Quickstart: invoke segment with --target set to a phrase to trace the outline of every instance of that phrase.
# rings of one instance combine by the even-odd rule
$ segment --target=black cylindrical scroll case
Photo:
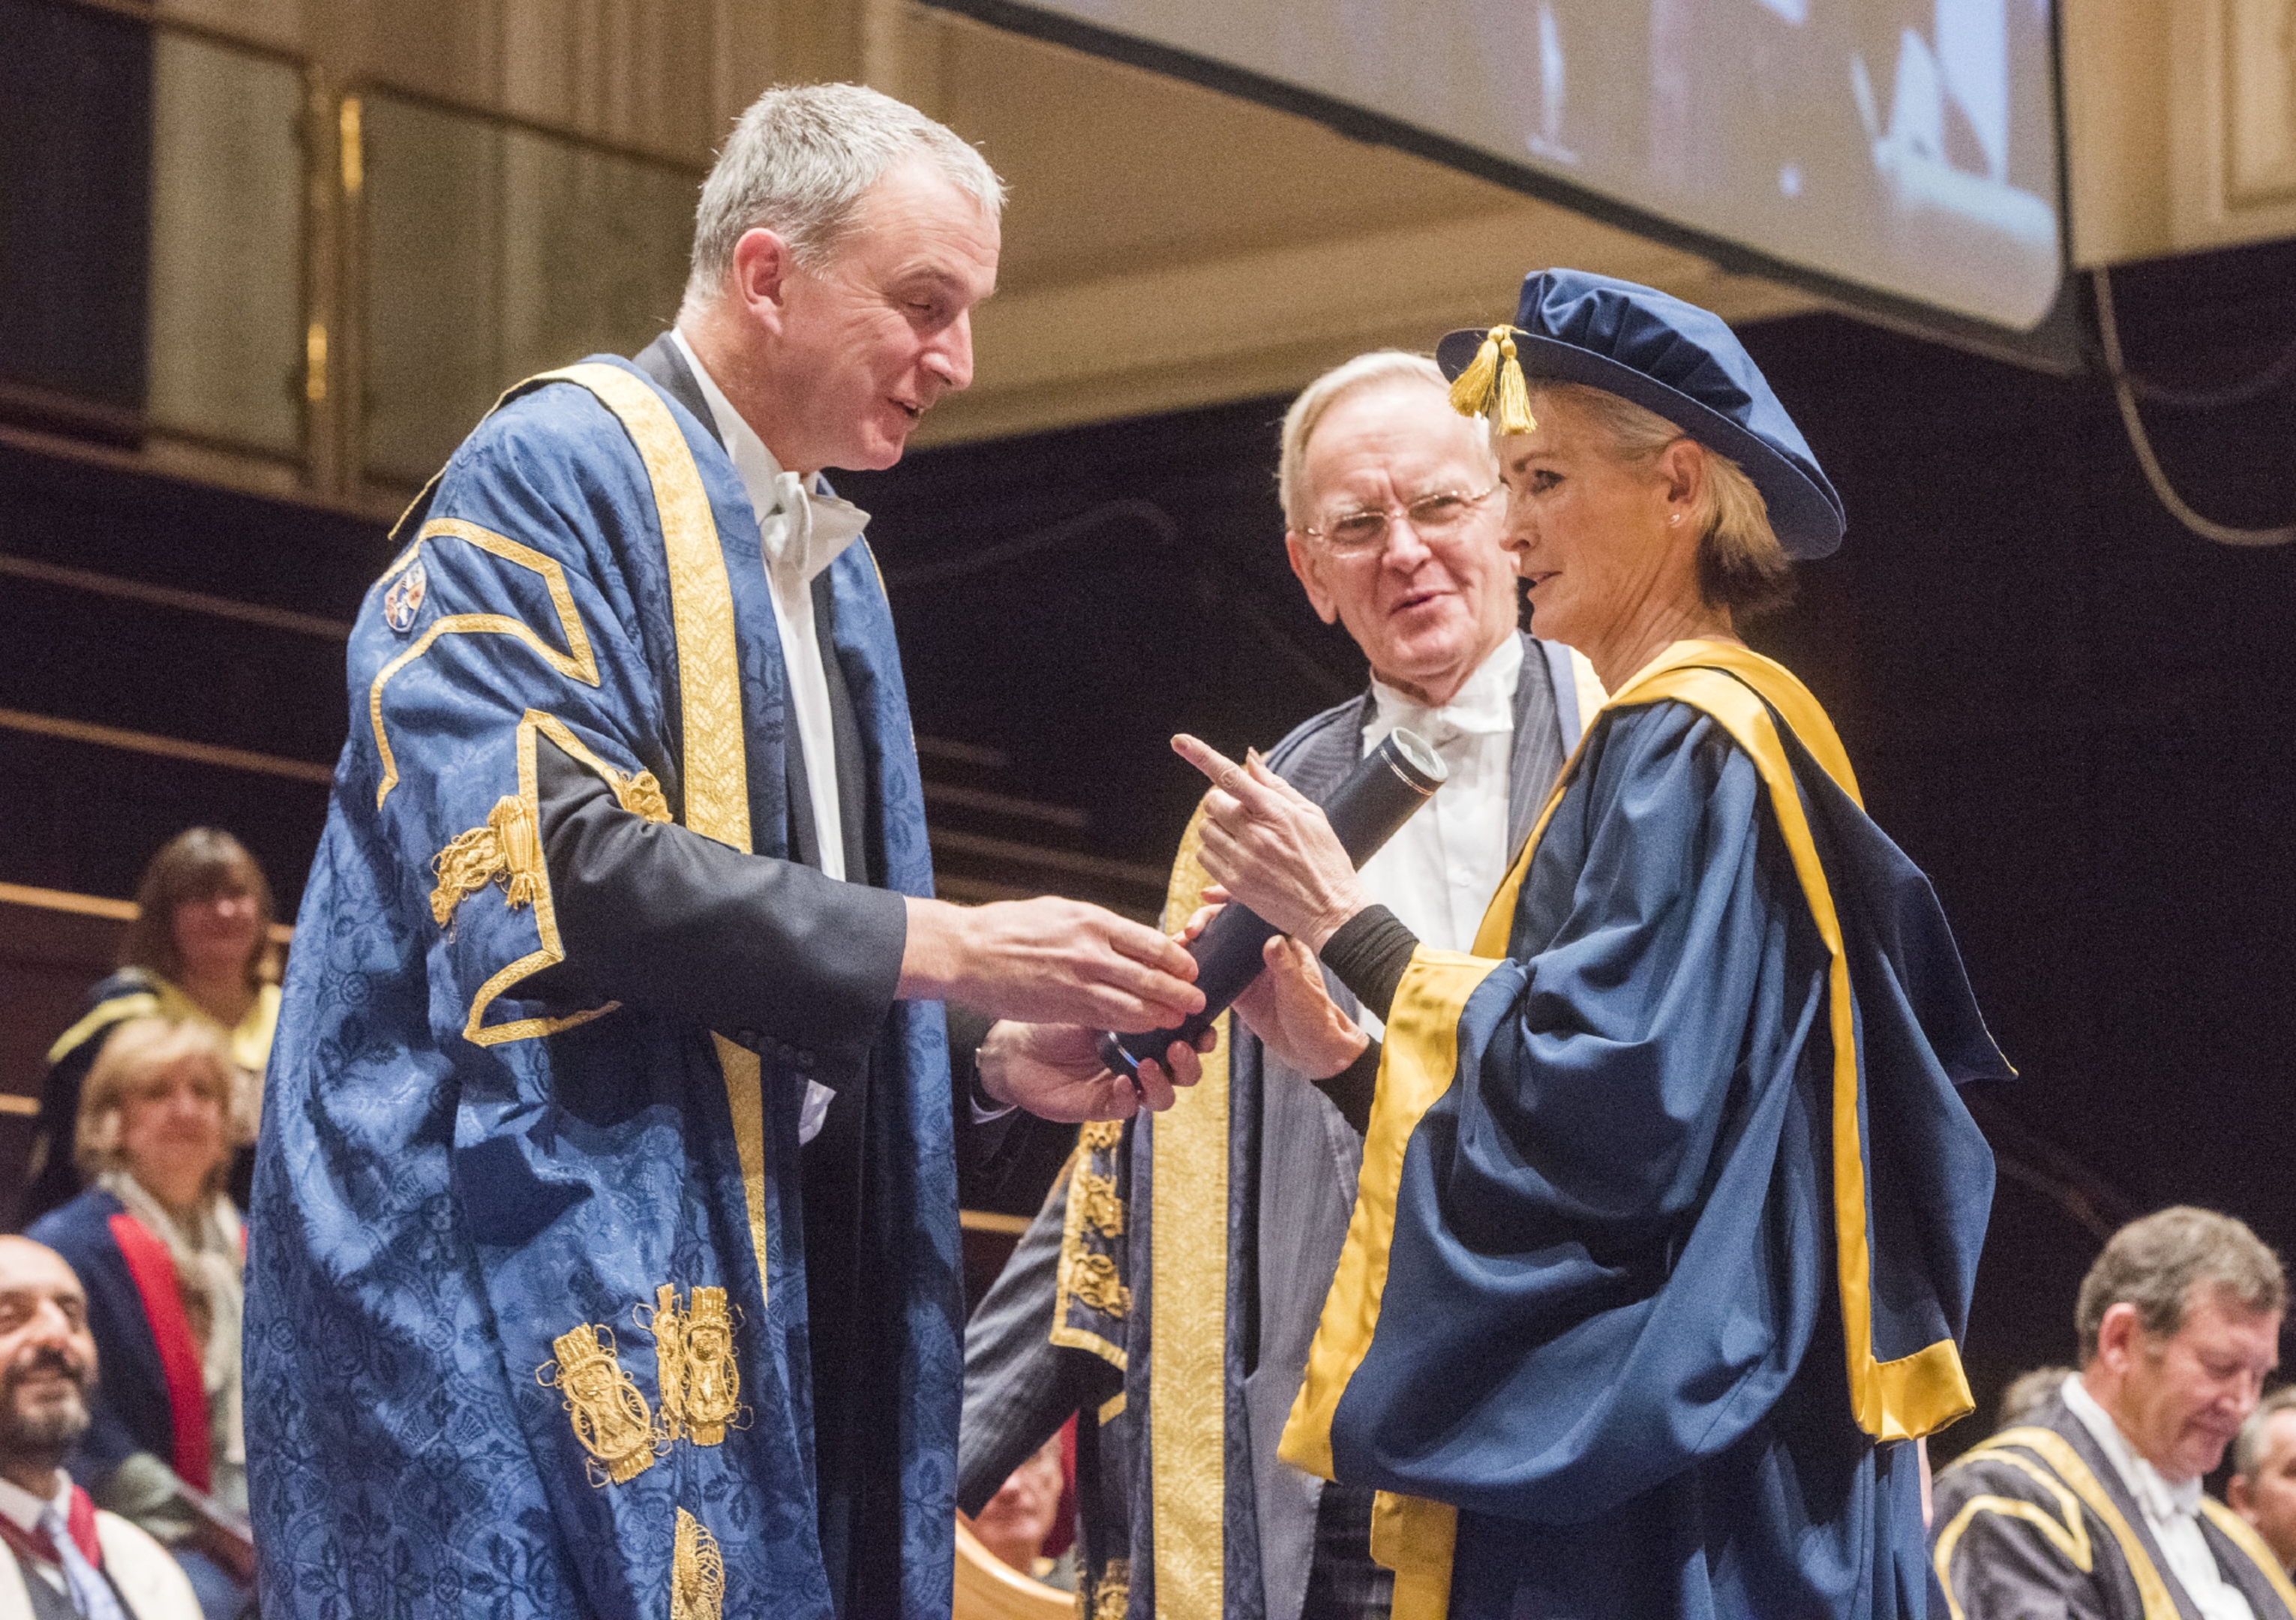
[[[1447,779],[1447,768],[1431,747],[1414,732],[1399,729],[1390,733],[1339,786],[1321,807],[1347,855],[1360,868]],[[1173,1041],[1193,1043],[1264,969],[1264,944],[1278,931],[1247,907],[1231,903],[1209,924],[1190,948],[1198,964],[1197,986],[1207,998],[1204,1008],[1177,1027],[1132,1035],[1102,1034],[1098,1053],[1111,1069],[1138,1085],[1138,1064],[1143,1058],[1162,1062]]]

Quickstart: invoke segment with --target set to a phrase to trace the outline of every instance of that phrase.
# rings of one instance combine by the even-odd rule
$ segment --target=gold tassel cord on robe
[[[634,1379],[620,1365],[611,1330],[584,1322],[553,1340],[555,1360],[537,1370],[537,1381],[561,1393],[576,1437],[611,1484],[624,1484],[652,1466],[656,1458],[658,1440],[652,1413]]]
[[[514,910],[532,904],[543,877],[542,856],[534,817],[521,798],[513,795],[499,798],[484,825],[462,833],[450,841],[433,860],[432,867],[438,881],[430,896],[430,911],[439,926],[447,927],[462,899],[496,881],[505,884],[507,906]]]
[[[682,1506],[676,1509],[673,1552],[669,1620],[721,1620],[726,1583],[722,1554],[715,1536]]]
[[[1460,414],[1472,417],[1489,416],[1502,434],[1519,435],[1534,431],[1538,424],[1529,404],[1527,383],[1520,363],[1512,327],[1503,325],[1491,327],[1470,365],[1452,383],[1449,397],[1452,406]]]
[[[463,898],[496,880],[506,884],[508,907],[517,909],[531,904],[545,873],[535,817],[519,796],[506,796],[497,802],[485,824],[458,835],[433,859],[432,869],[439,880],[430,896],[430,910],[439,926],[446,927]],[[672,820],[662,789],[652,773],[642,770],[631,777],[611,771],[607,779],[620,807],[652,822],[667,823]]]
[[[740,1376],[734,1353],[734,1330],[726,1292],[723,1287],[695,1287],[688,1305],[681,1308],[674,1285],[660,1285],[651,1321],[640,1321],[654,1338],[663,1434],[670,1440],[683,1438],[702,1446],[721,1444],[728,1425],[746,1426],[739,1399]]]

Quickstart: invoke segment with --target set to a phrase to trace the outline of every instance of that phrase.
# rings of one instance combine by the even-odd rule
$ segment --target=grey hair
[[[685,303],[689,308],[706,306],[717,298],[738,242],[748,231],[763,227],[782,235],[800,265],[816,269],[832,252],[864,195],[896,164],[913,154],[923,154],[992,221],[999,217],[1006,188],[980,152],[947,128],[902,102],[861,85],[775,86],[741,116],[701,189]]]
[[[2082,1281],[2077,1300],[2076,1326],[2081,1367],[2087,1368],[2097,1354],[2100,1326],[2106,1313],[2118,1303],[2132,1303],[2144,1332],[2155,1338],[2171,1338],[2180,1330],[2195,1291],[2205,1289],[2254,1313],[2281,1313],[2287,1304],[2287,1287],[2281,1260],[2244,1223],[2226,1215],[2192,1207],[2173,1207],[2125,1225],[2112,1238]]]
[[[1303,472],[1308,444],[1325,413],[1345,397],[1379,385],[1398,381],[1421,381],[1446,393],[1449,386],[1435,361],[1424,355],[1390,349],[1366,352],[1327,371],[1310,382],[1288,408],[1283,423],[1277,479],[1279,500],[1288,526],[1305,528]]]
[[[2022,1422],[2058,1393],[2067,1379],[2076,1375],[2071,1368],[2052,1365],[2030,1370],[2014,1378],[2005,1388],[1999,1399],[1996,1425],[1997,1430],[2008,1428]]]
[[[1728,607],[1741,623],[1782,609],[1792,599],[1792,566],[1769,520],[1764,496],[1735,460],[1702,443],[1706,465],[1693,520],[1701,535],[1696,567],[1702,593],[1710,605]],[[1652,460],[1677,440],[1690,437],[1673,421],[1608,390],[1583,384],[1544,380],[1529,379],[1529,401],[1535,415],[1546,403],[1559,400],[1578,409],[1610,440],[1614,455],[1624,461]]]
[[[2296,1386],[2284,1387],[2266,1397],[2243,1423],[2232,1449],[2233,1476],[2253,1481],[2265,1460],[2265,1436],[2271,1419],[2278,1413],[2296,1409]]]

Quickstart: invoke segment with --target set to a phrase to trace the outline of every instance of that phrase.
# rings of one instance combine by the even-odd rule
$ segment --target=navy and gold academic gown
[[[757,523],[738,476],[660,344],[638,363],[596,358],[513,389],[401,522],[406,548],[367,595],[350,641],[351,726],[299,922],[259,1145],[250,1241],[246,1400],[250,1490],[268,1615],[946,1616],[950,1600],[960,1298],[949,1087],[941,1008],[895,1002],[906,895],[931,892],[919,779],[890,614],[866,544],[852,544],[815,585],[852,827],[812,830]],[[801,1153],[799,1113],[808,1079],[834,1089],[827,1126]],[[819,839],[844,835],[854,882],[832,883],[810,863]]]
[[[1990,1436],[1938,1475],[1934,1491],[1931,1557],[1947,1608],[1933,1620],[2018,1620],[2040,1614],[2069,1620],[2200,1620],[2111,1459],[2058,1394],[2018,1425]],[[2200,1528],[2223,1576],[2247,1599],[2258,1620],[2288,1620],[2296,1614],[2296,1590],[2259,1534],[2233,1510],[2203,1494],[2200,1502]]]
[[[1956,1349],[1990,1203],[1992,1158],[1954,1088],[2009,1073],[1983,1026],[1928,881],[1862,813],[1848,764],[1817,703],[1781,667],[1734,645],[1685,642],[1650,664],[1602,709],[1486,920],[1473,954],[1417,950],[1393,998],[1352,1223],[1281,1452],[1309,1471],[1379,1490],[1372,1550],[1397,1572],[1398,1620],[1503,1616],[1893,1619],[1923,1613],[1926,1577],[1915,1439],[1971,1409]]]
[[[1098,1612],[1218,1614],[1234,1620],[1298,1620],[1319,1561],[1319,1526],[1348,1505],[1275,1454],[1344,1238],[1362,1142],[1360,1117],[1275,1059],[1231,1015],[1198,1083],[1160,1116],[1084,1126],[1078,1152],[967,1329],[966,1391],[959,1467],[959,1504],[974,1510],[1072,1413],[1077,1414],[1081,1576]],[[1525,636],[1514,704],[1508,815],[1513,842],[1526,836],[1601,693],[1590,666],[1563,647]],[[1369,690],[1306,720],[1267,751],[1267,765],[1311,798],[1325,798],[1360,761],[1375,703]],[[1191,822],[1174,862],[1164,916],[1175,928],[1195,910],[1208,879],[1198,858],[1198,822]],[[1352,1015],[1355,1001],[1335,985],[1334,998]]]

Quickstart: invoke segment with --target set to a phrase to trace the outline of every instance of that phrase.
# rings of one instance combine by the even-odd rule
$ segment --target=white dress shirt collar
[[[1432,707],[1374,676],[1372,688],[1376,710],[1365,728],[1366,752],[1398,727],[1415,731],[1438,749],[1456,737],[1513,732],[1513,704],[1523,654],[1521,637],[1511,633],[1492,650],[1446,705]]]
[[[0,1477],[0,1513],[28,1534],[37,1532],[42,1516],[53,1505],[69,1523],[71,1501],[71,1482],[69,1476],[59,1470],[60,1487],[53,1498],[43,1500],[9,1479]]]
[[[2166,1519],[2172,1516],[2196,1516],[2202,1484],[2196,1478],[2172,1485],[2134,1447],[2108,1412],[2075,1374],[2062,1387],[2065,1402],[2112,1460],[2123,1483],[2150,1519]]]
[[[1360,869],[1367,897],[1386,906],[1422,940],[1435,948],[1467,949],[1513,852],[1507,847],[1514,732],[1514,702],[1523,655],[1521,639],[1511,634],[1481,664],[1448,703],[1435,709],[1377,680],[1361,741],[1366,754],[1399,726],[1415,731],[1434,748],[1451,773],[1443,789]],[[1360,1018],[1365,1029],[1378,1035],[1377,1019],[1366,1010]]]
[[[718,435],[739,474],[759,523],[769,573],[805,588],[862,533],[868,515],[849,502],[812,491],[799,474],[783,470],[769,449],[726,397],[682,333],[674,328],[670,333],[709,408]]]

